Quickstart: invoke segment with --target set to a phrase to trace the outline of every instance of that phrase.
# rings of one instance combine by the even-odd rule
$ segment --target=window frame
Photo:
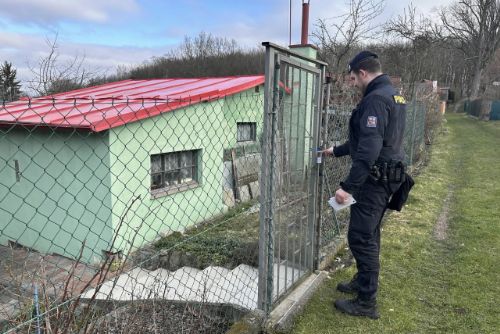
[[[257,136],[257,123],[255,122],[237,122],[236,141],[238,143],[247,143],[256,142]],[[250,138],[252,139],[246,140],[240,140],[239,135],[240,132],[239,129],[240,126],[244,126],[249,124],[250,128]]]
[[[150,157],[150,186],[149,188],[152,198],[155,198],[165,196],[184,191],[198,187],[201,183],[200,163],[201,159],[201,149],[195,149],[191,150],[186,150],[163,153],[151,154]],[[174,173],[178,173],[177,180],[178,184],[167,184],[167,174],[172,174]],[[182,153],[191,152],[191,164],[183,166],[182,157]],[[189,170],[190,172],[191,180],[182,183],[182,170]],[[160,169],[157,171],[153,171],[153,159],[159,156],[160,158]],[[175,167],[167,166],[167,157],[170,157],[174,155],[176,162]],[[154,184],[153,179],[156,175],[160,175],[160,186],[153,188]]]

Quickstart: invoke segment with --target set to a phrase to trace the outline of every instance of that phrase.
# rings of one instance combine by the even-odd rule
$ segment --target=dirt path
[[[443,207],[441,212],[435,224],[433,233],[436,240],[442,241],[447,239],[448,233],[448,222],[450,210],[450,206],[452,201],[454,191],[453,187],[449,187],[448,193],[444,201]]]

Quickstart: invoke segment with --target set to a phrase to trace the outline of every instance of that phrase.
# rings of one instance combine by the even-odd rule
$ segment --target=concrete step
[[[210,291],[216,287],[221,285],[222,278],[226,276],[230,271],[229,269],[221,267],[207,267],[202,271],[198,273],[194,279],[198,284],[193,285],[192,289],[188,296],[189,301],[190,300],[202,302],[208,302],[209,298]]]
[[[191,301],[190,295],[193,289],[198,289],[198,287],[201,283],[195,278],[202,271],[198,269],[190,267],[183,267],[173,272],[163,269],[158,269],[151,273],[154,278],[154,284],[147,284],[148,288],[151,292],[150,295],[143,295],[143,299],[159,298],[161,299]]]
[[[92,289],[82,294],[82,298],[89,299],[95,294],[95,299],[128,300],[138,299],[144,288],[144,280],[146,280],[150,272],[150,271],[140,268],[135,268],[130,271],[122,274],[114,279],[104,282],[99,289]]]
[[[255,309],[257,306],[258,282],[258,269],[252,267],[247,265],[242,264],[229,272],[212,286],[208,291],[207,296],[207,301],[215,303],[224,303],[237,305],[249,309]]]
[[[151,299],[160,299],[229,304],[236,305],[250,310],[257,308],[258,284],[258,269],[242,264],[231,270],[221,267],[209,267],[202,270],[189,267],[183,267],[173,272],[161,268],[154,271],[136,268],[113,279],[104,283],[96,294],[96,299],[125,301]],[[274,297],[277,297],[278,281],[280,293],[286,290],[303,275],[303,271],[282,265],[274,264]],[[95,292],[95,288],[82,294],[83,299],[90,299]]]
[[[240,265],[228,274],[227,279],[235,279],[237,289],[233,292],[237,292],[234,294],[232,294],[232,298],[228,300],[229,303],[239,305],[247,309],[257,309],[258,285],[258,269],[252,267],[247,265]]]

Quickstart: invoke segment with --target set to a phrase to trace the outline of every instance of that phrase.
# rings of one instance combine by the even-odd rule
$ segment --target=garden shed
[[[183,230],[192,225],[224,212],[224,155],[230,148],[257,147],[262,127],[264,75],[209,78],[191,78],[143,80],[126,80],[49,96],[13,102],[0,108],[0,245],[14,243],[45,253],[55,253],[72,258],[80,257],[86,263],[100,262],[104,253],[128,252],[152,241],[162,234]]]

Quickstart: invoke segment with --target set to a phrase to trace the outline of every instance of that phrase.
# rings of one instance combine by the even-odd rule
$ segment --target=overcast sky
[[[222,37],[235,38],[240,45],[250,47],[257,46],[264,41],[270,41],[284,45],[288,45],[289,0],[146,0],[0,0],[0,61],[9,60],[18,70],[18,78],[24,81],[32,77],[27,64],[35,66],[39,58],[47,54],[48,48],[45,40],[58,34],[58,43],[60,47],[60,60],[70,59],[76,55],[85,55],[87,68],[97,68],[110,74],[114,73],[118,65],[130,66],[147,60],[154,56],[160,56],[180,44],[185,36],[194,36],[203,31]],[[311,0],[310,33],[314,28],[313,24],[320,18],[331,18],[346,12],[346,1],[328,0]],[[300,42],[301,0],[292,0],[292,44]],[[441,6],[450,4],[453,0],[415,0],[419,13],[431,16]],[[379,19],[382,23],[394,15],[401,14],[410,1],[386,0],[385,10]]]

